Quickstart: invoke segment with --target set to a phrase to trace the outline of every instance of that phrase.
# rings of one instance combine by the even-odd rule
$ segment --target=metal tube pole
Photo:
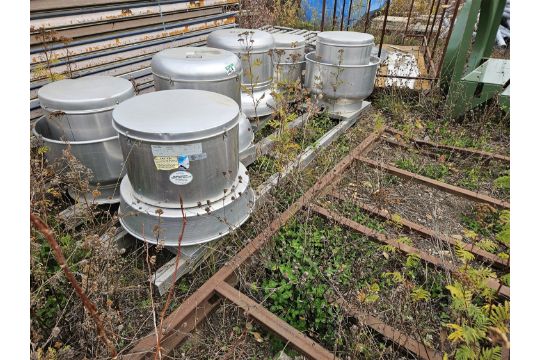
[[[435,57],[435,52],[437,44],[439,39],[442,26],[446,12],[447,7],[449,0],[445,0],[445,5],[444,3],[443,9],[441,13],[441,20],[440,20],[436,35],[435,36],[433,47],[431,52]]]
[[[340,31],[343,31],[344,20],[345,14],[345,9],[346,1],[348,0],[343,0],[342,11],[341,18]]]
[[[425,31],[424,36],[425,37],[427,37],[427,33],[429,28],[431,17],[435,3],[435,0],[433,0],[431,3],[430,13],[429,13]],[[423,43],[422,45],[427,45]]]
[[[442,65],[444,61],[444,58],[446,54],[449,43],[450,37],[452,33],[453,29],[459,10],[459,5],[461,4],[461,0],[456,0],[454,4],[455,8],[453,13],[452,18],[449,29],[447,35],[444,48],[443,51],[438,67],[436,77],[440,79],[440,73],[442,69]]]
[[[347,24],[346,28],[347,32],[349,30],[350,22],[350,18],[352,10],[352,1],[354,0],[350,0],[349,3],[349,7],[347,19]]]
[[[336,21],[336,16],[337,4],[337,0],[333,0],[334,2],[333,12],[332,29],[333,30],[335,29]]]
[[[368,0],[367,5],[366,17],[365,24],[365,28],[364,32],[368,32],[367,31],[369,24],[369,16],[370,12],[371,0]]]
[[[378,53],[378,57],[380,58],[382,50],[383,42],[384,42],[384,38],[387,22],[388,14],[389,12],[390,0],[387,0],[386,3],[384,18],[383,26],[381,36],[379,48]]]
[[[433,31],[435,25],[436,19],[440,5],[441,0],[439,0],[437,1],[437,5],[436,7],[434,16],[429,35],[427,38],[427,46],[429,45]]]
[[[323,0],[322,7],[321,24],[320,30],[321,32],[324,31],[325,12],[326,10],[326,0]]]
[[[410,22],[412,11],[414,6],[415,0],[411,0],[410,8],[409,8],[407,20],[405,31],[405,35],[406,34],[408,33],[408,29]]]

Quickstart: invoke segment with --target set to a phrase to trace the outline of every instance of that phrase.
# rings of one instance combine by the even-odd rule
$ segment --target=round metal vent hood
[[[168,208],[179,208],[180,196],[186,208],[217,200],[229,193],[238,173],[239,161],[238,143],[239,123],[239,106],[232,98],[216,93],[202,90],[183,89],[160,91],[141,95],[128,100],[119,105],[113,112],[113,125],[120,135],[120,141],[130,182],[133,188],[135,197],[148,204]]]
[[[190,89],[206,90],[219,93],[232,98],[241,106],[241,83],[242,65],[239,58],[232,52],[221,49],[205,47],[182,47],[168,49],[158,52],[152,59],[151,66],[154,77],[155,90]],[[248,150],[254,140],[254,134],[249,121],[245,115],[241,114],[239,121],[239,150],[240,154]]]
[[[370,61],[371,52],[374,42],[374,37],[370,34],[351,31],[326,31],[318,33],[316,41],[316,56],[318,61],[331,64],[352,65],[367,65]]]
[[[114,107],[123,101],[134,96],[134,88],[129,80],[110,76],[88,76],[75,79],[66,79],[50,83],[42,87],[38,92],[38,96],[41,106],[44,110],[53,139],[61,139],[69,141],[82,141],[106,138],[117,135],[111,125],[111,112]]]
[[[286,84],[291,84],[301,80],[302,71],[304,67],[305,63],[304,57],[305,53],[305,38],[300,35],[284,33],[278,33],[273,35],[274,39],[273,64],[274,68],[274,81],[278,86]]]
[[[273,77],[272,52],[274,45],[274,41],[273,36],[269,33],[261,30],[243,29],[236,28],[234,29],[222,29],[212,32],[208,37],[207,42],[208,46],[227,50],[236,53],[241,60],[243,69],[242,78],[242,109],[249,118],[264,116],[271,114],[275,106],[275,102],[271,93],[271,89]]]
[[[121,177],[124,175],[122,154],[116,131],[114,136],[104,139],[68,142],[54,139],[47,121],[45,117],[41,117],[35,124],[33,128],[33,133],[49,150],[44,154],[47,160],[59,174],[63,175],[67,172],[69,168],[67,160],[64,155],[64,151],[69,151],[80,163],[91,171],[91,177],[88,179],[90,188],[88,193],[80,193],[78,189],[68,187],[68,193],[72,198],[81,202],[85,201],[90,203],[94,202],[98,204],[115,203],[119,202],[119,186]]]

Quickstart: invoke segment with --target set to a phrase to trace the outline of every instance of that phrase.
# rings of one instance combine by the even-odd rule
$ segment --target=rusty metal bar
[[[409,8],[407,20],[405,31],[404,30],[405,35],[407,34],[409,26],[412,13],[412,11],[414,6],[415,0],[411,0],[410,8]]]
[[[484,202],[497,207],[509,209],[510,205],[508,202],[493,198],[489,196],[442,182],[404,170],[400,169],[396,167],[372,160],[362,156],[359,156],[355,159],[375,169],[381,169],[407,180],[412,180],[441,190],[450,193],[480,202]]]
[[[447,50],[449,44],[450,36],[452,33],[455,22],[459,11],[459,7],[461,3],[461,0],[455,0],[454,6],[455,6],[450,25],[445,42],[445,46],[444,46],[440,62],[439,63],[437,70],[436,77],[439,78],[442,67]]]
[[[453,238],[441,233],[436,232],[420,224],[408,220],[401,217],[400,221],[400,225],[408,229],[409,230],[430,238],[437,239],[452,245],[457,245],[458,241]],[[389,221],[392,221],[392,215],[387,209],[379,209],[373,206],[364,203],[355,199],[348,198],[334,190],[328,194],[339,200],[346,202],[351,201],[354,205],[367,212]],[[492,254],[473,245],[464,243],[464,249],[492,263],[500,268],[508,268],[508,263],[496,255]]]
[[[431,40],[431,39],[437,16],[440,6],[440,4],[441,0],[437,0],[437,4],[435,10],[433,21],[431,24],[431,28],[429,34],[427,38],[427,45],[425,46],[428,46]]]
[[[346,29],[348,32],[350,25],[350,18],[352,10],[352,6],[353,0],[349,0],[349,6],[348,10],[347,23]],[[359,0],[361,1],[363,0]]]
[[[336,29],[335,28],[336,22],[336,16],[337,4],[337,0],[334,0],[333,14],[332,19],[332,30]]]
[[[364,32],[368,32],[367,31],[369,24],[370,9],[371,5],[371,0],[367,0],[367,9],[366,14],[365,27]]]
[[[435,0],[432,0],[431,5],[430,11],[428,16],[428,20],[426,26],[426,28],[424,34],[424,39],[426,39],[430,23],[431,17],[433,10],[433,9],[435,5]],[[427,47],[427,43],[424,43],[423,41],[422,45],[426,45]]]
[[[341,225],[351,229],[384,244],[390,245],[407,254],[414,254],[424,261],[432,264],[440,268],[453,274],[456,274],[458,270],[457,266],[448,263],[439,258],[429,254],[412,246],[410,246],[389,238],[385,235],[334,212],[317,205],[311,205],[310,209],[329,220],[334,221]],[[510,288],[502,284],[496,279],[491,278],[487,282],[487,286],[493,290],[498,291],[502,295],[509,298],[510,296]]]
[[[320,30],[321,32],[324,31],[325,14],[326,8],[326,0],[323,0],[322,6],[321,23]]]
[[[162,343],[168,346],[161,350],[163,354],[178,346],[185,340],[185,335],[177,332],[190,318],[194,318],[194,328],[208,315],[197,317],[197,310],[204,309],[209,300],[216,292],[216,288],[223,282],[235,283],[235,271],[241,266],[253,255],[261,249],[266,243],[283,225],[333,181],[340,174],[353,163],[354,159],[368,149],[384,132],[384,127],[378,131],[373,132],[348,155],[344,158],[330,171],[321,178],[295,202],[249,243],[217,272],[200,287],[164,320],[162,339]],[[130,352],[129,360],[144,359],[146,354],[154,352],[156,343],[155,333],[152,331],[138,342]]]
[[[435,53],[436,47],[438,43],[443,22],[444,22],[444,17],[446,13],[446,8],[447,10],[449,0],[445,0],[445,4],[443,5],[443,9],[441,13],[441,20],[440,20],[436,35],[434,40],[434,44],[431,52],[432,52],[433,56]],[[442,61],[442,60],[443,59],[439,60]]]
[[[342,11],[341,18],[340,31],[343,31],[343,29],[345,13],[346,0],[343,0]]]
[[[440,144],[424,140],[418,139],[413,139],[408,137],[402,132],[396,129],[387,126],[385,132],[389,133],[395,136],[398,136],[409,141],[422,146],[427,146],[432,147],[438,149],[443,149],[462,153],[467,154],[471,154],[476,155],[480,157],[491,159],[495,159],[507,162],[510,162],[510,157],[493,153],[491,153],[475,149],[458,147]]]
[[[435,66],[432,55],[430,49],[428,45],[427,45],[423,48],[425,48],[425,55],[423,56],[427,55],[428,61],[428,67],[426,71],[428,75],[430,73],[430,69],[435,68]]]
[[[419,356],[422,360],[442,360],[443,358],[439,352],[414,339],[394,328],[386,324],[378,318],[370,315],[361,311],[343,299],[338,299],[337,302],[347,313],[355,317],[359,322],[359,323],[367,326],[376,331],[396,344]]]
[[[285,340],[289,344],[293,346],[304,355],[312,359],[322,359],[320,360],[337,359],[334,355],[322,346],[281,319],[269,311],[262,305],[256,302],[238,290],[226,283],[222,282],[215,288],[218,293],[244,310],[247,315],[253,318],[265,326],[273,333]]]
[[[383,25],[381,33],[380,44],[379,43],[378,57],[380,58],[384,41],[384,37],[386,29],[387,22],[390,4],[390,0],[387,0],[385,9]]]
[[[416,80],[420,80],[433,81],[437,80],[437,78],[431,77],[427,77],[417,76],[419,77],[411,76],[406,76],[394,75],[380,74],[375,75],[378,77],[389,78],[408,79]]]

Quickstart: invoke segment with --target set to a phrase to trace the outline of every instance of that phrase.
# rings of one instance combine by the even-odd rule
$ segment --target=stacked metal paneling
[[[190,45],[197,46],[205,44],[208,34],[215,29],[234,27],[240,0],[71,0],[31,0],[30,40],[31,44],[30,55],[31,80],[30,87],[30,118],[35,119],[42,115],[37,96],[38,89],[53,80],[64,78],[73,78],[94,74],[119,76],[134,81],[137,92],[153,91],[153,81],[150,65],[152,56],[157,52],[167,48]]]

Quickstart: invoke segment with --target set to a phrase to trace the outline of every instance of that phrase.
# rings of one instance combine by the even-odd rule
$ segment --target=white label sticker
[[[185,185],[190,183],[193,179],[193,175],[190,173],[186,171],[177,171],[170,174],[169,178],[172,183],[178,185]]]
[[[202,153],[202,143],[192,143],[194,144],[178,145],[151,145],[152,153],[154,157],[159,156],[172,156],[177,157],[181,155],[193,155]]]

